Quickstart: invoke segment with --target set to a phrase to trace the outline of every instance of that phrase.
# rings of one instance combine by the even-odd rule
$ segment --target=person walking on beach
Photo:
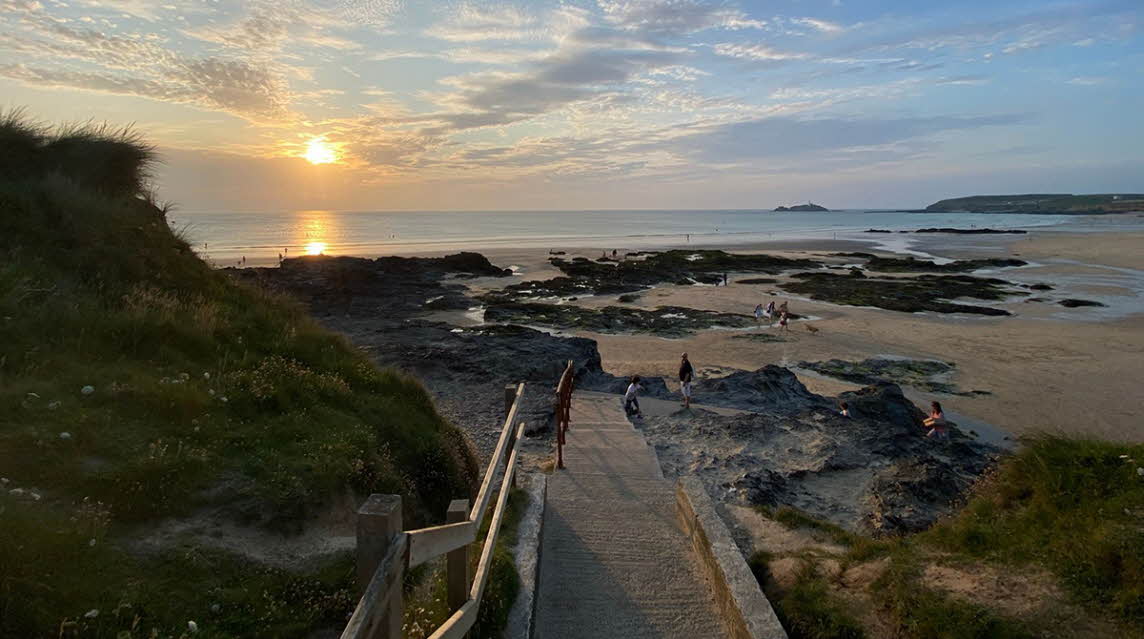
[[[764,313],[768,321],[768,325],[772,324],[776,313],[776,305],[773,297],[769,302],[764,310]]]
[[[634,414],[637,417],[643,418],[638,401],[638,391],[641,389],[639,376],[633,376],[624,396],[624,409],[626,414],[630,416]]]
[[[756,325],[759,325],[764,314],[765,313],[763,305],[761,304],[757,304],[754,310],[754,316],[756,321]]]
[[[727,273],[723,273],[723,285],[726,287],[728,284],[728,275]]]
[[[688,358],[688,354],[683,352],[679,372],[679,378],[681,385],[681,392],[683,396],[683,401],[682,406],[686,409],[690,408],[692,389],[692,383],[694,375],[694,370]]]
[[[926,437],[933,437],[936,439],[945,439],[948,435],[946,428],[947,424],[941,404],[936,401],[931,401],[931,407],[930,416],[923,421],[924,425],[930,429],[927,433]]]
[[[788,306],[788,302],[784,300],[784,301],[778,308],[778,312],[781,314],[788,314],[789,312]]]
[[[781,311],[779,321],[780,331],[789,331],[788,327],[789,315],[786,311]]]

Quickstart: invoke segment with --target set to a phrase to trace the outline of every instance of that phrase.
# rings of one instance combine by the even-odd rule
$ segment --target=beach
[[[688,352],[700,375],[723,375],[732,370],[754,370],[768,363],[794,367],[799,361],[856,360],[887,356],[923,360],[934,359],[955,364],[954,379],[959,387],[989,392],[971,397],[952,397],[906,388],[907,395],[922,407],[935,398],[964,423],[991,425],[1014,437],[1044,432],[1128,442],[1144,441],[1144,395],[1139,390],[1144,370],[1144,232],[1076,233],[1047,230],[1020,235],[927,237],[913,247],[946,259],[1019,254],[1033,265],[987,273],[991,276],[1055,285],[1053,298],[1099,298],[1107,307],[1062,308],[1059,304],[1030,302],[1020,297],[999,305],[1014,314],[1006,317],[982,317],[933,313],[907,313],[815,301],[786,294],[773,284],[736,284],[750,275],[729,273],[730,286],[660,284],[629,306],[648,309],[670,305],[727,313],[750,314],[755,305],[772,298],[790,301],[791,311],[815,319],[793,322],[782,343],[740,338],[745,333],[777,333],[776,328],[701,331],[685,337],[669,339],[649,334],[613,334],[585,331],[562,331],[597,341],[605,370],[616,375],[673,376],[681,353]],[[514,266],[519,281],[544,280],[558,275],[546,251],[501,249],[485,252],[494,264]],[[734,251],[817,258],[836,251],[861,250],[859,241],[808,240],[735,247]],[[796,368],[800,380],[816,393],[832,395],[861,386]],[[601,295],[563,302],[591,307],[614,305],[617,297]],[[594,258],[611,248],[579,249],[580,254]],[[480,291],[493,284],[478,279],[469,285]],[[820,330],[813,335],[804,328],[807,322]]]

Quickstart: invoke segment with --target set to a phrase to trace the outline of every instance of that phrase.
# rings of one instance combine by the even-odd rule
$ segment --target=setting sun
[[[338,157],[335,147],[326,141],[324,137],[312,138],[308,143],[304,158],[312,164],[316,165],[333,163],[337,161]]]
[[[323,242],[310,242],[305,245],[306,255],[320,255],[324,253],[327,247],[327,243]]]

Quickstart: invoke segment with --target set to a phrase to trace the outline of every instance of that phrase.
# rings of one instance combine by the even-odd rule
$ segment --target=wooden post
[[[516,398],[517,385],[513,384],[509,384],[504,387],[505,415],[506,420],[511,410]]]
[[[470,544],[447,553],[446,569],[447,573],[447,600],[449,612],[453,612],[460,608],[467,600],[469,595],[470,581],[469,571],[470,567]],[[451,501],[448,509],[446,523],[456,523],[466,521],[468,517],[470,505],[468,499],[459,499]]]
[[[358,510],[357,525],[357,579],[359,592],[364,592],[383,558],[399,533],[403,532],[402,513],[402,501],[399,495],[372,494]],[[391,599],[390,606],[380,625],[378,639],[400,639],[402,622],[402,598],[399,594]]]

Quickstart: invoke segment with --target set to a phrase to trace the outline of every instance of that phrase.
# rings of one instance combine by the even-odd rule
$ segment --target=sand
[[[1029,283],[1046,282],[1056,286],[1050,298],[1078,297],[1108,302],[1109,308],[1065,309],[1054,303],[1026,303],[1019,299],[1002,305],[1016,316],[996,318],[904,313],[815,302],[781,294],[773,285],[740,285],[734,280],[758,275],[732,274],[728,287],[663,285],[645,293],[636,305],[647,308],[674,305],[724,312],[748,313],[773,290],[790,302],[792,311],[809,317],[818,334],[806,332],[804,322],[793,323],[784,343],[766,343],[734,337],[745,331],[711,329],[680,340],[644,335],[576,334],[598,340],[605,370],[614,374],[674,375],[681,352],[688,351],[700,374],[717,374],[726,369],[755,369],[769,363],[785,365],[834,358],[853,360],[882,355],[940,359],[957,365],[954,381],[960,388],[990,391],[990,395],[971,397],[932,395],[908,389],[907,394],[919,404],[937,398],[955,419],[993,425],[1018,437],[1045,432],[1135,442],[1144,440],[1144,232],[1074,233],[1036,230],[1025,236],[938,236],[922,238],[914,248],[951,258],[1019,254],[1035,266],[980,274]],[[544,251],[488,251],[493,263],[522,266],[522,279],[545,279],[554,275]],[[733,251],[760,251],[812,258],[842,248],[836,241],[787,242],[779,246],[733,247]],[[831,395],[856,386],[796,370],[811,391]],[[575,301],[588,306],[615,304],[615,297],[603,296]],[[600,250],[568,251],[598,258]]]

